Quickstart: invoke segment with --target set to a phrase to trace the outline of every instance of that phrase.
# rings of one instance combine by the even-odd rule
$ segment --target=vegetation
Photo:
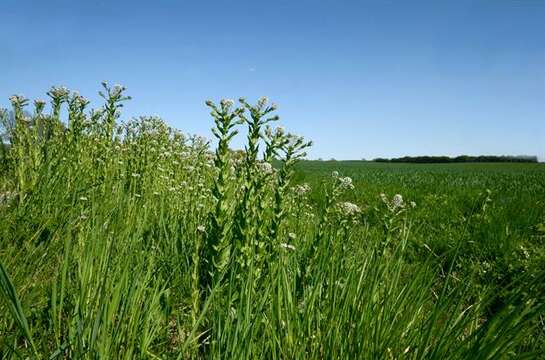
[[[237,107],[233,101],[207,102],[214,122],[213,133],[217,140],[214,148],[203,138],[181,134],[156,117],[143,117],[119,124],[120,109],[128,98],[123,87],[103,84],[104,107],[87,112],[88,100],[61,87],[48,91],[52,110],[46,113],[44,101],[35,101],[33,114],[24,113],[28,100],[20,96],[11,97],[15,121],[10,123],[2,112],[10,146],[4,147],[0,180],[0,348],[1,358],[261,358],[280,359],[411,358],[487,359],[540,356],[545,351],[544,306],[545,168],[539,164],[419,165],[301,161],[310,143],[271,124],[277,121],[276,107],[263,98],[253,104],[241,98]],[[231,151],[230,143],[244,125],[247,129],[246,151]],[[60,120],[66,106],[68,119]]]
[[[503,163],[507,162],[528,163],[537,163],[538,161],[537,156],[474,156],[462,155],[457,157],[439,156],[417,156],[413,157],[407,156],[399,158],[385,159],[387,158],[379,158],[372,160],[375,162],[408,163],[480,163],[500,162]]]

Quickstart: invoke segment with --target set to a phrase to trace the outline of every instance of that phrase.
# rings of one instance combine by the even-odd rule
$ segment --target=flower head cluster
[[[383,202],[388,208],[391,212],[396,212],[405,209],[406,205],[406,204],[401,194],[395,194],[390,201],[385,194],[381,192],[380,197]],[[411,206],[414,207],[417,205],[414,202],[410,202]]]
[[[339,177],[338,179],[340,188],[343,190],[350,190],[354,189],[353,181],[352,178],[348,177]]]
[[[34,102],[35,110],[37,114],[41,114],[46,104],[46,103],[44,100],[40,99],[35,99]]]
[[[19,108],[22,107],[28,103],[28,99],[22,95],[13,95],[9,97],[10,102],[12,103],[13,107]]]
[[[295,246],[294,246],[290,244],[285,243],[281,243],[280,246],[285,249],[288,250],[294,251],[296,249]]]
[[[297,194],[298,196],[302,196],[311,191],[311,188],[309,184],[305,183],[305,184],[296,185],[293,189],[296,195]]]
[[[399,208],[404,206],[404,203],[402,195],[398,194],[397,194],[393,196],[392,201],[392,206],[396,208]]]
[[[70,92],[66,87],[62,86],[57,87],[53,86],[46,94],[56,102],[62,102],[67,100],[70,93]]]
[[[126,87],[123,86],[118,84],[115,84],[111,89],[111,94],[113,97],[117,97],[121,95],[122,92],[126,90]]]
[[[257,165],[259,170],[264,174],[267,175],[271,174],[274,172],[274,168],[272,166],[269,162],[259,162]]]
[[[343,214],[347,216],[354,216],[362,212],[359,206],[350,202],[342,202],[337,204],[339,211]]]
[[[220,105],[224,108],[227,109],[231,108],[234,104],[234,101],[231,99],[223,99],[220,101]]]

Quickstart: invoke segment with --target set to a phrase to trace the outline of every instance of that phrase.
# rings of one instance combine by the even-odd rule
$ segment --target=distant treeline
[[[538,159],[537,156],[471,156],[463,155],[455,157],[441,156],[420,156],[412,157],[408,156],[397,158],[388,159],[386,158],[377,158],[372,161],[376,162],[401,163],[462,163],[485,162],[505,162],[528,163],[537,163]]]

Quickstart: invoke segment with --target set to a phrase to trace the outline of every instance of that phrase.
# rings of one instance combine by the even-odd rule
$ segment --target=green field
[[[216,145],[171,129],[158,118],[139,118],[123,124],[118,119],[124,88],[104,86],[105,107],[89,113],[86,99],[56,87],[50,92],[52,112],[45,113],[42,103],[36,103],[31,116],[25,114],[26,99],[12,98],[16,121],[10,125],[6,111],[1,114],[12,144],[0,154],[0,358],[184,358],[349,359],[459,359],[538,358],[545,353],[545,168],[544,164],[390,164],[353,161],[302,161],[310,143],[279,128],[268,129],[275,109],[263,98],[255,104],[209,103]],[[247,127],[246,152],[233,152],[228,148],[237,128]],[[61,107],[68,107],[68,119],[61,119]]]

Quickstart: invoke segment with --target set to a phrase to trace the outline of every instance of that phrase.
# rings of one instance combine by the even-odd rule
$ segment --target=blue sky
[[[159,115],[180,130],[210,137],[211,120],[203,103],[207,99],[267,96],[278,104],[282,126],[315,141],[310,158],[353,159],[409,155],[510,154],[535,154],[545,159],[545,0],[359,1],[141,1],[47,1],[1,0],[0,5],[0,106],[7,107],[10,94],[21,93],[31,98],[44,97],[50,85],[63,85],[76,90],[99,106],[98,91],[102,80],[125,85],[133,99],[125,106],[123,119],[138,115]]]

